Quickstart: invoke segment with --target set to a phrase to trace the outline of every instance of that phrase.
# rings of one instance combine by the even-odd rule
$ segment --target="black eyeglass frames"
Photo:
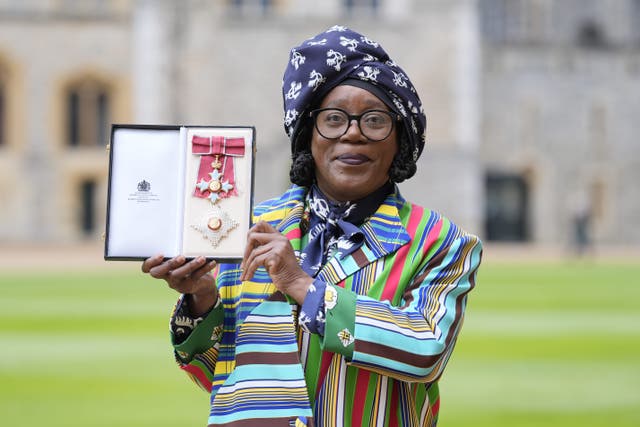
[[[350,114],[342,109],[336,108],[322,108],[310,112],[309,115],[313,118],[315,127],[321,136],[327,139],[337,139],[344,135],[348,130],[352,120],[356,120],[360,131],[367,139],[373,142],[381,141],[385,139],[391,134],[395,122],[400,120],[399,114],[384,110],[369,110],[357,115]]]

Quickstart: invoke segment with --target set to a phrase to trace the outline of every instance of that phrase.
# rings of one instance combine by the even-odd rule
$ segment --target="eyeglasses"
[[[352,115],[341,109],[335,108],[324,108],[311,111],[309,115],[314,119],[315,127],[319,134],[326,139],[337,139],[344,135],[348,130],[352,120],[356,120],[360,131],[368,140],[375,142],[385,140],[391,133],[394,126],[394,122],[400,120],[399,115],[385,110],[370,110],[358,115]]]

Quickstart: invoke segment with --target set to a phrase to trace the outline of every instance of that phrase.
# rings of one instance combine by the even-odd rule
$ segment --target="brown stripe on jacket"
[[[279,365],[292,364],[299,364],[300,362],[297,352],[287,352],[283,353],[271,352],[248,352],[236,354],[236,366],[255,364],[263,364],[268,365],[275,364]]]

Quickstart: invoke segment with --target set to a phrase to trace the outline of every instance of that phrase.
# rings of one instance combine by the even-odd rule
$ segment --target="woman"
[[[439,407],[437,382],[450,356],[463,319],[467,293],[472,289],[481,256],[481,242],[438,214],[403,200],[395,184],[413,176],[423,146],[426,121],[420,101],[410,80],[377,43],[345,27],[334,27],[292,49],[284,77],[285,128],[292,142],[291,188],[280,197],[256,206],[241,265],[207,263],[203,257],[188,262],[181,256],[164,262],[161,255],[145,260],[142,271],[167,281],[170,287],[182,293],[171,320],[172,338],[178,363],[195,382],[212,394],[209,425],[250,426],[283,426],[298,425],[343,426],[379,425],[435,426]]]

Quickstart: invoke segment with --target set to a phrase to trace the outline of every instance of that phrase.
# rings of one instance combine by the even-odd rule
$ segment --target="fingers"
[[[162,254],[158,254],[146,259],[142,264],[141,268],[143,273],[149,273],[151,268],[152,268],[162,263],[163,261],[164,256]]]
[[[253,250],[259,246],[263,245],[275,239],[283,239],[288,241],[281,233],[268,223],[261,221],[254,225],[249,231],[247,235],[247,243],[245,248],[245,252],[243,257],[243,261],[240,266],[241,270],[245,268],[245,261],[250,255]]]
[[[285,276],[299,266],[293,249],[288,239],[278,232],[272,233],[259,233],[254,231],[249,238],[252,249],[246,253],[241,266],[242,269],[241,280],[250,280],[253,276],[259,267],[264,267],[274,283],[280,278]]]
[[[258,246],[263,243],[265,239],[261,235],[266,232],[268,233],[270,231],[266,222],[259,222],[251,227],[247,235],[247,242],[244,253],[243,260],[240,266],[241,270],[245,268],[245,261],[250,255],[253,250]]]
[[[210,272],[214,269],[217,264],[215,260],[213,260],[209,262],[205,262],[205,263],[202,267],[198,268],[190,273],[190,278],[195,281],[199,280],[201,278],[206,274]]]
[[[210,296],[217,298],[217,292],[215,280],[210,273],[217,265],[214,260],[207,262],[206,257],[200,256],[188,262],[183,254],[165,261],[163,255],[159,254],[144,260],[142,267],[142,271],[149,274],[151,277],[164,280],[171,289],[183,294],[199,294],[207,296],[204,300],[206,303]]]
[[[244,258],[241,266],[242,272],[240,279],[242,281],[251,279],[259,267],[264,265],[265,256],[271,252],[272,248],[271,244],[264,245],[258,246],[254,249]]]
[[[143,272],[149,273],[154,278],[167,280],[170,284],[187,279],[197,280],[212,270],[216,265],[216,261],[207,262],[204,257],[198,257],[188,263],[186,259],[183,255],[162,262],[162,255],[158,255],[144,261],[143,266]]]
[[[180,281],[191,278],[197,281],[196,277],[191,277],[194,273],[206,265],[207,263],[205,257],[200,256],[187,263],[183,263],[179,264],[174,268],[169,271],[167,275],[169,280],[175,280]],[[182,256],[180,256],[175,259],[182,258],[183,262],[186,259]],[[199,275],[201,277],[206,271]]]
[[[257,268],[261,266],[270,267],[266,269],[270,272],[272,264],[277,264],[283,253],[289,250],[293,257],[293,252],[290,246],[288,239],[272,226],[265,222],[258,222],[249,231],[247,237],[247,243],[243,259],[240,267],[242,271],[241,280],[248,280],[252,278]],[[264,256],[271,252],[276,254],[280,253],[276,259],[272,259],[272,254],[268,257]],[[265,265],[267,261],[271,264],[269,266]]]
[[[253,227],[258,231],[264,232],[279,233],[277,229],[270,224],[264,221],[260,221]]]
[[[160,264],[157,264],[149,269],[149,273],[152,277],[160,279],[167,279],[168,275],[175,269],[185,264],[186,260],[184,256],[180,255],[180,256],[172,258]]]

